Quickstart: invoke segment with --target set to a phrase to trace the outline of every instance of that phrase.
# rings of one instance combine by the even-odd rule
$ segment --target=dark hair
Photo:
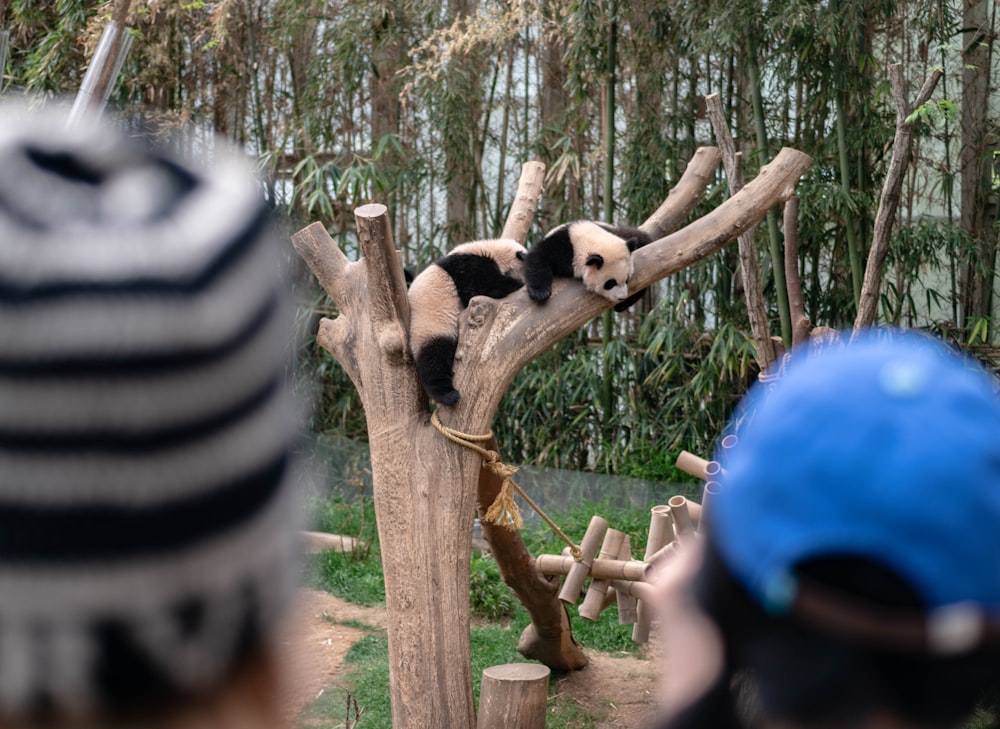
[[[891,714],[917,727],[951,727],[966,719],[985,690],[1000,683],[1000,645],[989,645],[950,657],[877,646],[807,624],[794,617],[768,614],[733,577],[708,538],[703,563],[692,587],[698,605],[720,630],[725,654],[723,670],[714,685],[682,711],[662,722],[661,729],[741,729],[755,725],[758,714],[800,725],[848,726],[877,711]],[[919,595],[894,572],[871,560],[850,555],[834,555],[805,561],[796,568],[796,574],[882,607],[921,609]]]

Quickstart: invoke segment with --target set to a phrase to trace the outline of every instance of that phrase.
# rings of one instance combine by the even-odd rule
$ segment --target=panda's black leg
[[[418,377],[427,394],[434,400],[442,404],[451,405],[459,400],[460,394],[453,386],[453,366],[457,345],[457,338],[439,337],[428,341],[415,356],[415,360]]]
[[[525,263],[525,268],[524,272],[525,282],[529,297],[536,302],[546,301],[551,295],[553,276],[552,271],[545,261],[534,260],[529,256]]]
[[[629,296],[625,299],[614,306],[614,310],[617,312],[623,312],[629,308],[642,298],[642,297],[646,289],[643,289]]]

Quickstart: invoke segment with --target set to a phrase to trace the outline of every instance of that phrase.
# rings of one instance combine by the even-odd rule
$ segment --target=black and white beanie
[[[64,111],[28,112],[22,107],[0,107],[0,716],[108,712],[211,689],[231,675],[243,658],[265,640],[294,587],[295,515],[290,459],[297,415],[284,386],[291,328],[269,217],[247,160],[216,145],[195,166],[132,141],[105,121],[66,127]]]

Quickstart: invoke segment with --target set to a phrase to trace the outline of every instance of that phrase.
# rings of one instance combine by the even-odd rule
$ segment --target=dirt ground
[[[363,630],[341,624],[352,621],[378,627],[385,627],[385,609],[354,605],[326,593],[303,589],[284,641],[291,657],[294,679],[288,689],[287,717],[293,721],[306,706],[329,687],[338,685],[344,671],[344,656],[352,644],[365,635]],[[655,670],[652,660],[626,656],[618,657],[587,650],[590,662],[587,667],[559,678],[555,694],[564,700],[568,697],[577,703],[582,711],[602,718],[598,724],[603,728],[626,729],[647,729],[655,703],[654,692]]]

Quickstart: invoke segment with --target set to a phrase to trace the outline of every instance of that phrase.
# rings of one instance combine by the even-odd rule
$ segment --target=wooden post
[[[490,667],[484,670],[481,685],[477,729],[545,729],[547,692],[550,668],[536,663],[514,663]]]

